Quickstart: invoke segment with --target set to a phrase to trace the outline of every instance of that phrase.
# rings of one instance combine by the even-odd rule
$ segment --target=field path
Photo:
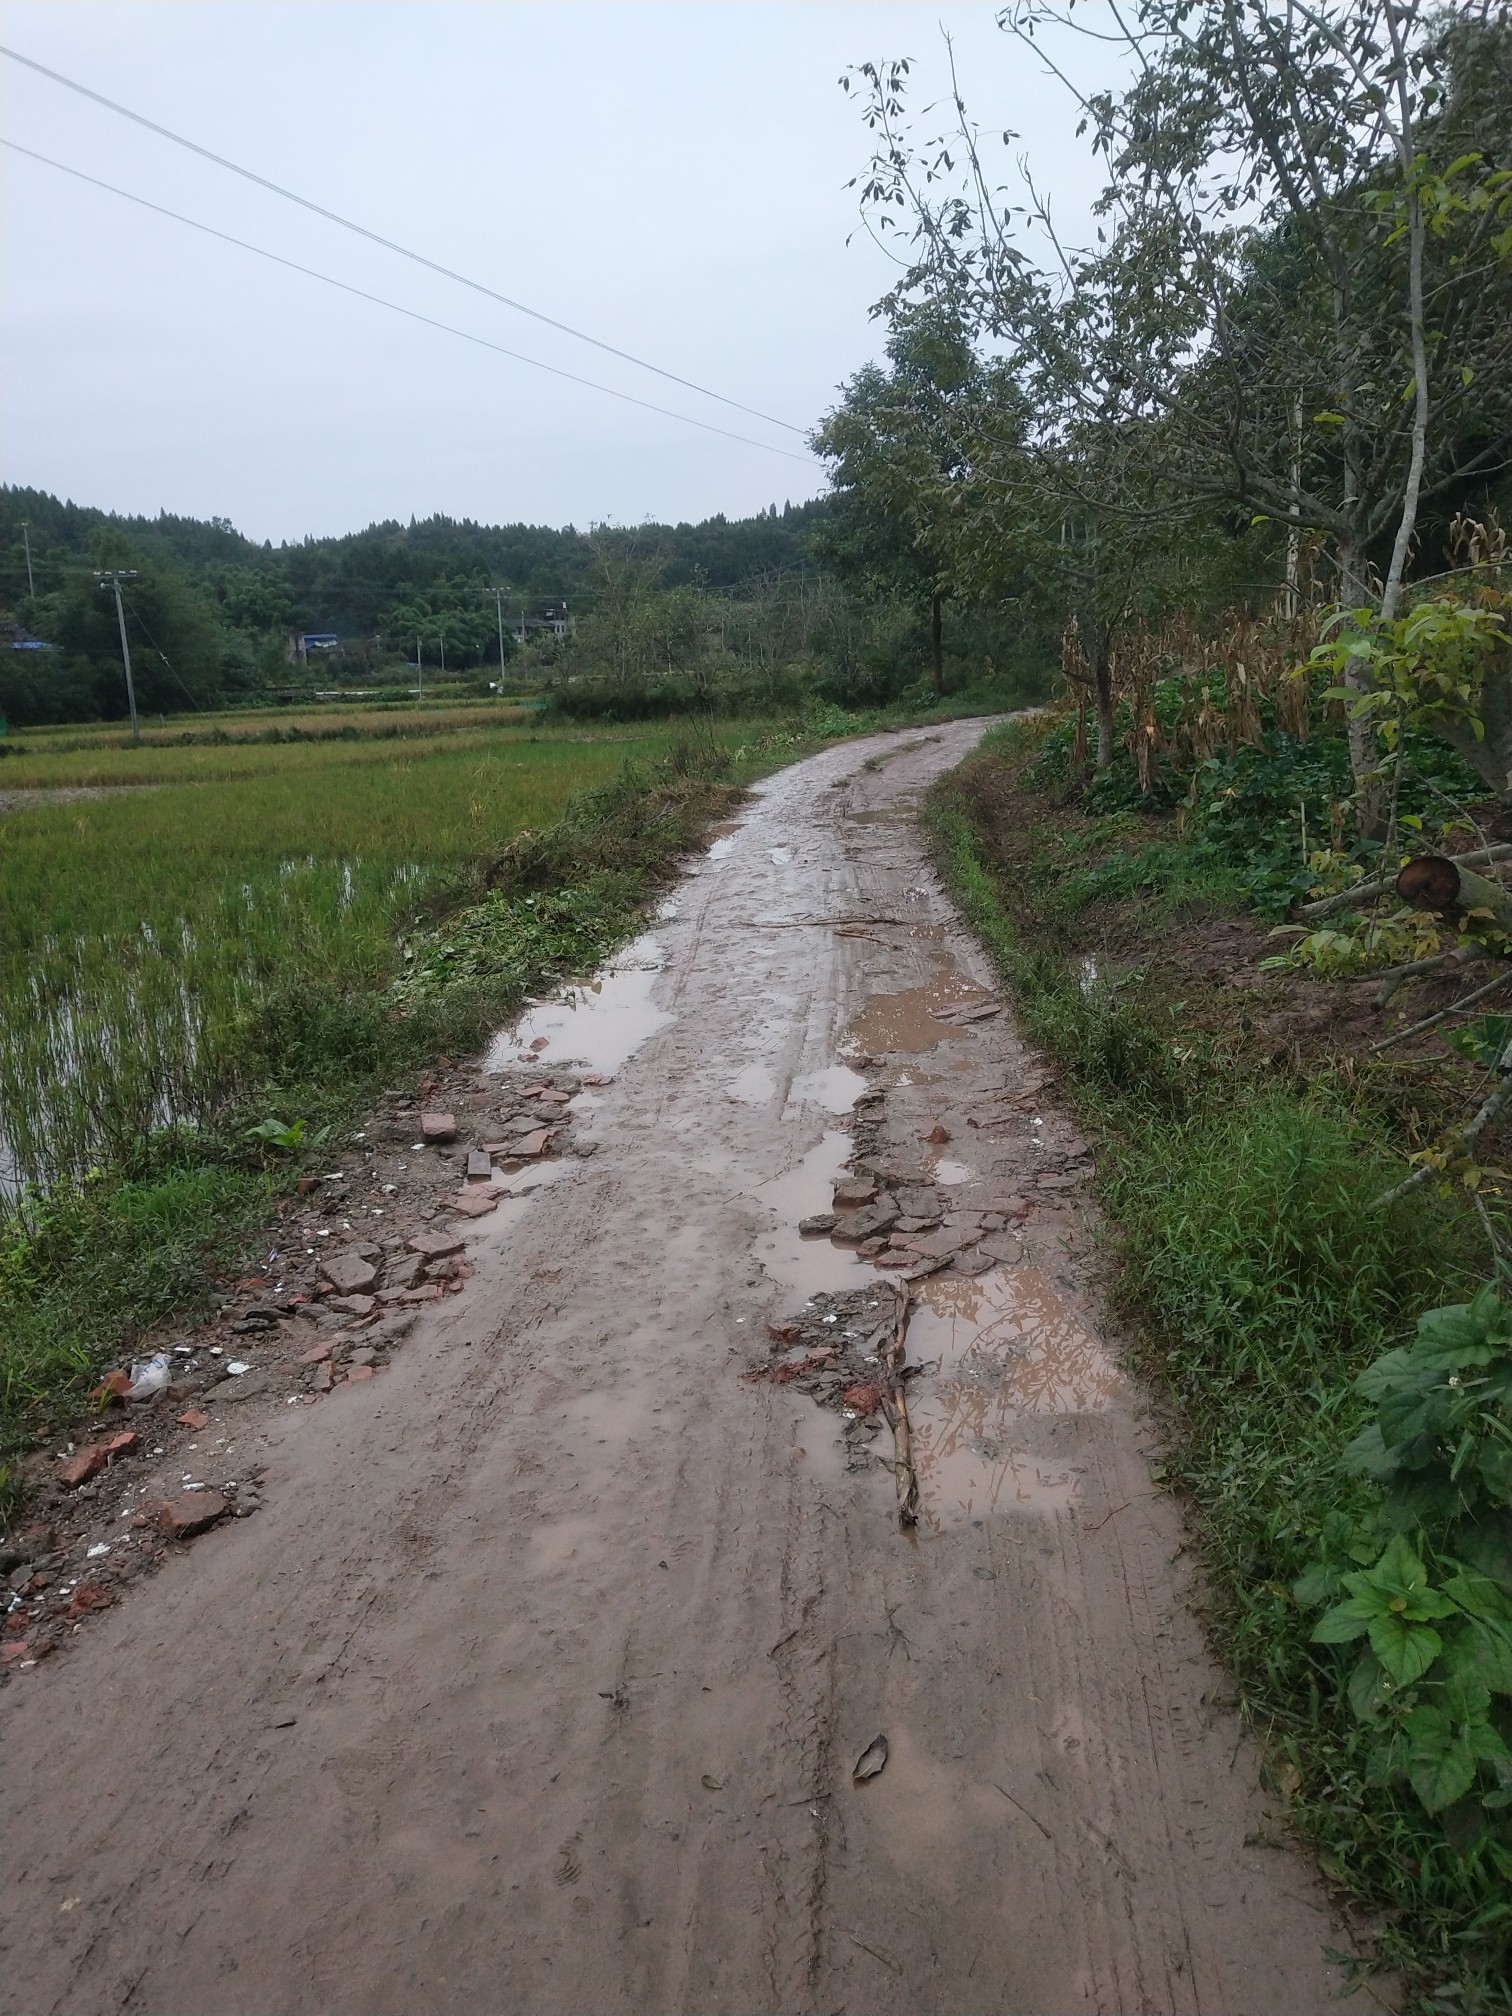
[[[834,748],[769,780],[655,926],[663,967],[627,983],[626,1027],[647,1034],[591,1112],[597,1150],[502,1229],[481,1220],[469,1289],[434,1308],[384,1376],[273,1421],[263,1513],[208,1534],[5,1696],[5,2005],[19,2016],[423,2016],[675,2011],[1310,2016],[1342,1985],[1323,1949],[1347,1943],[1255,1784],[1255,1765],[1200,1643],[1178,1511],[1150,1478],[1155,1439],[1098,1323],[1084,1268],[1090,1209],[1074,1202],[1079,1145],[1064,1118],[1012,1105],[1034,1063],[1003,1016],[984,1014],[987,965],[959,930],[907,818],[924,785],[972,748],[981,723]],[[842,1247],[796,1237],[797,1217],[826,1207],[861,1079],[840,1065],[852,1025],[885,1094],[886,1147],[902,1173],[982,1212],[1030,1196],[1025,1262],[925,1281],[910,1344],[924,1516],[916,1538],[900,1533],[885,1465],[844,1455],[838,1418],[795,1390],[742,1376],[772,1351],[766,1328],[819,1290],[875,1289],[886,1279]],[[881,1776],[854,1786],[851,1766],[879,1732],[891,1749]]]

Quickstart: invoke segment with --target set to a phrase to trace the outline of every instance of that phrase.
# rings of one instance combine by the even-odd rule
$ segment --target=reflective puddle
[[[826,1132],[820,1143],[787,1172],[757,1187],[751,1194],[778,1214],[778,1226],[756,1240],[754,1250],[765,1273],[787,1290],[806,1297],[823,1292],[840,1293],[875,1281],[874,1272],[852,1250],[832,1244],[828,1237],[802,1238],[797,1229],[800,1220],[832,1209],[833,1188],[844,1169],[852,1148],[851,1136],[840,1132]]]
[[[531,1009],[517,1024],[496,1036],[483,1069],[496,1072],[535,1059],[556,1067],[572,1061],[591,1071],[612,1075],[651,1036],[675,1018],[650,1000],[654,983],[665,962],[664,950],[649,933],[635,940],[590,983],[567,989],[561,997]]]
[[[921,1524],[932,1532],[1014,1507],[1052,1513],[1071,1506],[1079,1490],[1080,1465],[1028,1445],[1037,1439],[1027,1424],[1041,1417],[1101,1411],[1121,1385],[1120,1375],[1097,1340],[1045,1276],[1030,1266],[969,1277],[935,1276],[919,1283],[908,1335],[908,1359],[932,1368],[910,1386],[909,1411],[921,1498]]]
[[[860,1073],[844,1065],[835,1065],[809,1073],[794,1082],[790,1096],[791,1101],[809,1103],[835,1115],[852,1111],[858,1097],[866,1088],[866,1080]]]
[[[760,1064],[750,1064],[724,1087],[727,1097],[739,1104],[761,1106],[768,1105],[775,1096],[776,1082],[771,1070]]]

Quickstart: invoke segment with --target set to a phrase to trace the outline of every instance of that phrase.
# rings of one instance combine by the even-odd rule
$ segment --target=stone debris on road
[[[464,1232],[426,1221],[491,1214],[508,1194],[511,1173],[543,1163],[571,1144],[574,1103],[588,1076],[547,1074],[533,1057],[526,1070],[483,1074],[476,1065],[433,1072],[422,1082],[420,1106],[395,1095],[353,1136],[352,1168],[300,1177],[268,1230],[262,1267],[227,1285],[217,1315],[198,1329],[143,1343],[147,1355],[106,1375],[91,1397],[102,1413],[128,1406],[148,1430],[107,1434],[27,1460],[28,1477],[43,1514],[8,1537],[9,1591],[1,1636],[5,1673],[26,1672],[58,1650],[87,1617],[109,1607],[119,1587],[161,1561],[167,1542],[182,1545],[261,1508],[246,1480],[263,1469],[240,1453],[259,1436],[260,1411],[314,1404],[376,1378],[413,1327],[417,1311],[463,1291],[471,1275]],[[202,1476],[183,1467],[202,1461],[208,1434],[216,1457]],[[447,1110],[426,1103],[440,1089],[449,1098]]]

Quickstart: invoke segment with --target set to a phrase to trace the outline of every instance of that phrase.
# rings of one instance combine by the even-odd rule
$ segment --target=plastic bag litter
[[[130,1381],[127,1397],[134,1401],[149,1401],[166,1389],[170,1381],[171,1367],[169,1356],[165,1353],[160,1353],[145,1361],[134,1361],[130,1368]]]

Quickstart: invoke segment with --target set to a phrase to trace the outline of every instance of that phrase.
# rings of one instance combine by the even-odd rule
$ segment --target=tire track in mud
[[[907,815],[928,781],[972,747],[981,724],[955,723],[926,740],[841,746],[771,779],[653,928],[663,957],[644,1040],[579,1125],[595,1152],[525,1206],[469,1231],[472,1282],[427,1313],[382,1379],[267,1429],[268,1501],[258,1520],[207,1535],[6,1700],[7,1983],[18,2016],[150,2008],[156,2016],[406,2016],[460,2012],[1146,2011],[1306,2016],[1341,1984],[1321,1949],[1345,1943],[1301,1858],[1246,1845],[1266,1824],[1253,1770],[1186,1604],[1178,1512],[1150,1481],[1145,1424],[1084,1279],[1097,1220],[1069,1183],[1037,1188],[1064,1123],[1015,1096],[1038,1078],[1007,1017],[956,1026],[927,1012],[984,996],[991,976],[934,883]],[[937,1366],[913,1382],[930,1456],[919,1535],[898,1533],[890,1476],[830,1410],[744,1374],[767,1355],[766,1321],[799,1310],[810,1282],[847,1287],[877,1278],[847,1250],[798,1240],[788,1204],[846,1132],[846,1034],[872,1003],[870,1082],[886,1089],[868,1155],[938,1193],[946,1225],[1024,1191],[1024,1264],[921,1282]],[[1065,1374],[1035,1325],[1055,1318],[1097,1374]],[[879,1730],[893,1746],[883,1775],[855,1788],[850,1765]],[[593,1031],[588,998],[551,1057]],[[1013,1382],[1038,1351],[1045,1362],[1035,1397]]]

